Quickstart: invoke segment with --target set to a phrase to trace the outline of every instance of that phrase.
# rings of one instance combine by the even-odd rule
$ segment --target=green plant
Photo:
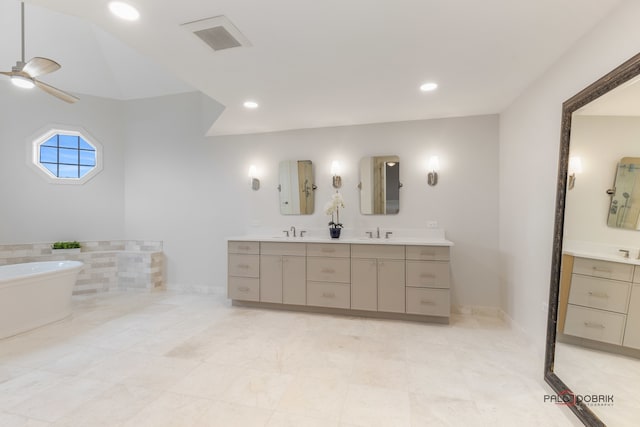
[[[64,241],[61,241],[53,243],[52,248],[53,249],[73,249],[80,248],[81,246],[79,242],[75,241],[69,242]]]

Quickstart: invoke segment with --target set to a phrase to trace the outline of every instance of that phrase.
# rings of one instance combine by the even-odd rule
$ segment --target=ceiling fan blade
[[[10,72],[2,72],[4,71],[0,72],[0,74],[10,76],[14,73]]]
[[[64,101],[70,103],[74,103],[80,99],[72,95],[40,81],[33,79],[35,85],[46,92]]]
[[[54,61],[50,59],[41,57],[34,57],[25,64],[22,71],[27,73],[32,78],[47,74],[55,71],[61,68],[61,65]]]

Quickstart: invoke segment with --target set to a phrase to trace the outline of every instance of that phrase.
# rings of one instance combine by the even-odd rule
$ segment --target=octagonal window
[[[85,182],[101,170],[101,146],[80,130],[69,130],[53,129],[38,137],[33,143],[33,164],[42,171],[51,182],[77,184]]]

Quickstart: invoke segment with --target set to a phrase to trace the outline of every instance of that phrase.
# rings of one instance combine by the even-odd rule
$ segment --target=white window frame
[[[103,146],[84,129],[80,127],[61,125],[51,125],[36,133],[34,137],[28,139],[28,164],[34,168],[44,179],[53,184],[62,184],[81,185],[86,183],[102,171],[103,167]],[[95,148],[95,166],[83,176],[79,178],[60,178],[51,173],[47,168],[40,163],[40,145],[47,141],[56,134],[60,134],[80,137]]]

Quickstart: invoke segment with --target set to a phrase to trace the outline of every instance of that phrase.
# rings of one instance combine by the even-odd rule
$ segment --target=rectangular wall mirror
[[[314,183],[313,165],[311,160],[292,160],[288,161],[281,161],[279,165],[279,197],[280,213],[284,215],[306,215],[313,214],[314,210],[314,191],[317,187]]]
[[[640,158],[636,157],[623,157],[618,164],[614,187],[609,191],[611,194],[611,204],[610,202],[607,224],[611,227],[632,230],[640,230]]]
[[[381,215],[398,214],[399,210],[400,198],[400,167],[399,157],[394,155],[382,156],[365,157],[361,159],[359,168],[360,174],[360,212],[363,214],[377,214]]]

